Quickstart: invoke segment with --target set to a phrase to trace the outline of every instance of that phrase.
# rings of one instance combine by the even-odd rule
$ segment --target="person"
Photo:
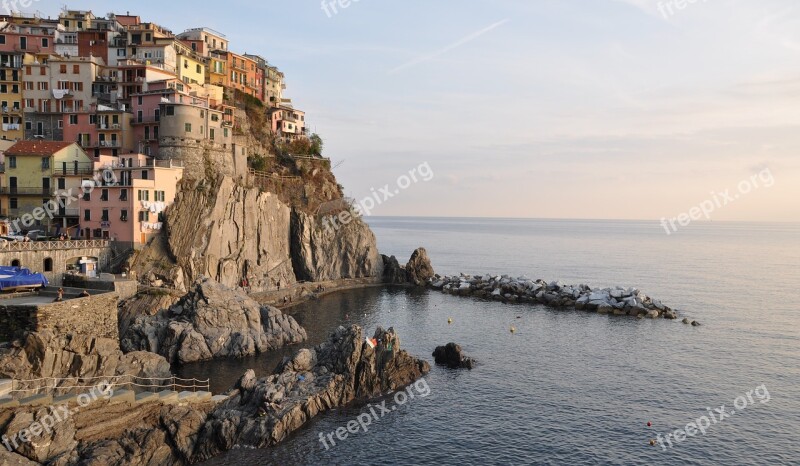
[[[57,296],[54,301],[55,302],[59,302],[63,301],[63,288],[59,288],[57,292]]]
[[[88,297],[90,296],[90,292],[89,294],[88,290],[84,289],[80,294],[79,296],[82,297]]]
[[[280,290],[281,288],[281,282],[279,281],[277,281],[277,289]]]

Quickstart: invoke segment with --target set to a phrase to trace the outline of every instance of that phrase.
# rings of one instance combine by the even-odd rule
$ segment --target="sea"
[[[598,286],[635,287],[702,324],[695,327],[677,321],[637,319],[457,297],[426,289],[374,288],[342,292],[294,307],[289,312],[309,331],[308,347],[322,342],[336,326],[357,323],[372,333],[377,326],[396,328],[403,349],[432,363],[434,347],[455,341],[478,363],[473,370],[455,370],[434,366],[425,378],[402,392],[324,413],[277,447],[263,450],[238,448],[205,463],[209,465],[664,465],[800,465],[800,262],[800,223],[696,223],[668,235],[657,221],[554,220],[372,217],[367,220],[377,237],[380,250],[405,262],[416,247],[425,246],[438,274],[493,274]],[[184,375],[211,377],[217,391],[225,390],[249,367],[266,376],[293,348],[257,357],[191,365],[180,369]]]

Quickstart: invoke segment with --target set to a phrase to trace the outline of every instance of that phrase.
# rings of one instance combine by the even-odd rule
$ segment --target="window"
[[[69,115],[69,124],[72,125],[77,125],[78,123],[78,115],[76,114],[73,114]]]
[[[147,190],[138,190],[138,200],[141,201],[149,201],[149,191]]]
[[[127,222],[128,218],[128,212],[126,209],[122,209],[121,212],[120,216],[120,220],[124,222]]]
[[[215,131],[212,127],[212,129],[210,129],[210,140],[215,140]]]
[[[142,170],[141,177],[142,180],[147,180],[148,178],[148,171],[146,170]],[[150,200],[148,199],[147,199],[145,200]]]
[[[165,191],[155,191],[155,201],[158,202],[164,202],[165,200]]]
[[[105,221],[105,222],[109,221],[109,210],[107,209],[103,209],[102,212],[101,221]]]
[[[66,189],[65,186],[65,178],[58,178],[57,181],[57,185],[59,190],[63,190]]]
[[[15,169],[17,166],[17,160],[16,156],[10,156],[9,158],[8,156],[9,168]]]
[[[60,120],[57,121],[57,125],[58,129],[63,129],[63,120],[58,119]]]
[[[109,199],[109,190],[107,189],[102,189],[101,194],[101,201],[108,201]]]
[[[84,212],[84,221],[91,221],[91,210],[87,209],[85,209]]]
[[[43,264],[43,268],[44,272],[52,272],[53,270],[53,259],[51,258],[45,258]]]
[[[191,133],[192,129],[192,127],[191,123],[185,123],[185,132],[187,133]]]
[[[30,91],[34,90],[34,83],[31,81],[26,81],[24,84],[24,88],[26,91]]]
[[[41,160],[41,168],[44,169],[49,169],[50,167],[50,158],[48,157],[42,157]]]
[[[202,72],[201,67],[199,64],[197,65],[196,66],[196,73],[198,73],[198,74]]]
[[[128,190],[126,189],[121,189],[120,191],[120,195],[119,199],[123,201],[127,201],[128,195]]]
[[[4,35],[0,35],[0,44],[6,44],[6,36]]]
[[[168,106],[167,105],[165,114],[168,116],[173,116],[174,114],[174,106]]]
[[[139,106],[143,105],[143,96],[138,96],[137,98],[137,102]]]
[[[83,200],[89,202],[87,201],[91,201],[91,193],[89,190],[85,190],[83,196]]]
[[[141,222],[145,222],[149,221],[149,211],[140,211],[139,214],[139,221]]]
[[[67,72],[67,65],[65,64],[61,64],[59,70],[61,74],[66,74]]]
[[[12,209],[17,209],[18,207],[18,199],[16,198],[10,198],[9,201],[9,208]]]
[[[79,74],[80,72],[80,65],[75,64],[74,66],[73,64],[73,74]]]
[[[40,70],[40,74],[41,76],[45,76],[47,73],[47,67],[41,67]]]
[[[31,130],[33,129],[32,125],[32,121],[28,120],[26,120],[25,125],[25,129],[30,131]]]
[[[49,39],[47,38],[42,38],[41,43],[43,48],[45,48],[49,47]]]
[[[228,128],[223,128],[223,134],[225,138],[227,138],[229,133],[228,132]]]

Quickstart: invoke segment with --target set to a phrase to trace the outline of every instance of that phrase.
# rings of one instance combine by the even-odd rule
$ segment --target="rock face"
[[[413,382],[429,372],[431,366],[427,362],[414,358],[400,348],[400,339],[394,331],[378,328],[374,335],[379,344],[374,348],[366,342],[361,327],[353,326],[349,328],[339,327],[326,342],[311,350],[302,350],[279,365],[274,374],[258,381],[252,371],[245,374],[231,393],[230,399],[212,412],[198,442],[197,459],[204,459],[237,445],[263,448],[280,442],[319,413],[347,404],[357,399],[373,397],[390,390],[397,390]]]
[[[143,315],[136,318],[122,338],[122,347],[127,351],[148,351],[161,354],[171,362],[185,363],[206,360],[219,357],[240,357],[264,352],[304,341],[307,337],[305,330],[291,317],[272,307],[262,306],[241,291],[231,289],[212,280],[204,278],[197,281],[188,294],[171,307],[151,316]]]
[[[425,286],[435,273],[425,248],[419,248],[414,251],[405,269],[408,276],[408,281],[419,286]]]
[[[466,356],[459,345],[451,342],[444,346],[437,347],[432,354],[435,359],[436,364],[444,365],[452,369],[463,368],[472,369],[475,364],[475,360]]]
[[[512,303],[537,303],[556,308],[571,308],[605,315],[630,316],[638,318],[663,319],[674,320],[678,318],[678,313],[658,300],[649,297],[637,289],[620,287],[599,289],[583,285],[567,285],[557,281],[532,280],[526,277],[513,278],[507,275],[499,276],[488,275],[476,276],[462,274],[458,276],[445,277],[435,276],[429,281],[430,287],[451,294],[462,296],[470,296]]]
[[[297,279],[305,281],[325,281],[346,278],[381,277],[383,265],[374,234],[360,218],[354,216],[351,222],[344,224],[336,224],[337,228],[326,228],[312,216],[303,212],[294,210],[291,217],[291,262]]]
[[[239,286],[246,278],[251,291],[264,291],[292,284],[298,280],[323,281],[345,278],[379,277],[383,269],[374,234],[359,217],[346,224],[337,224],[335,228],[326,228],[311,215],[284,204],[275,194],[241,186],[229,177],[222,177],[217,181],[188,181],[182,185],[174,203],[166,214],[169,252],[185,275],[185,283],[192,283],[201,276],[206,276],[229,287]]]
[[[78,381],[84,379],[122,375],[150,378],[163,378],[171,376],[170,365],[163,357],[148,352],[134,352],[123,354],[116,340],[89,337],[81,335],[56,335],[49,332],[36,332],[28,335],[25,340],[0,351],[0,378],[9,378],[19,380],[28,380],[48,377],[65,379],[58,386],[80,385]],[[36,388],[32,385],[25,388]]]

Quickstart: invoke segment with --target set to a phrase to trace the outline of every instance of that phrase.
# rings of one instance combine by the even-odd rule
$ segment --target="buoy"
[[[650,445],[653,446],[657,445],[656,444],[656,440],[652,439],[650,441]]]
[[[511,334],[512,333],[515,333],[516,332],[516,328],[512,326],[510,329]]]
[[[518,316],[515,318],[520,319],[521,319],[521,316]]]
[[[452,324],[453,320],[452,318],[448,318],[448,324]]]
[[[649,427],[653,426],[652,425],[652,424],[649,420],[647,423],[648,428]]]

